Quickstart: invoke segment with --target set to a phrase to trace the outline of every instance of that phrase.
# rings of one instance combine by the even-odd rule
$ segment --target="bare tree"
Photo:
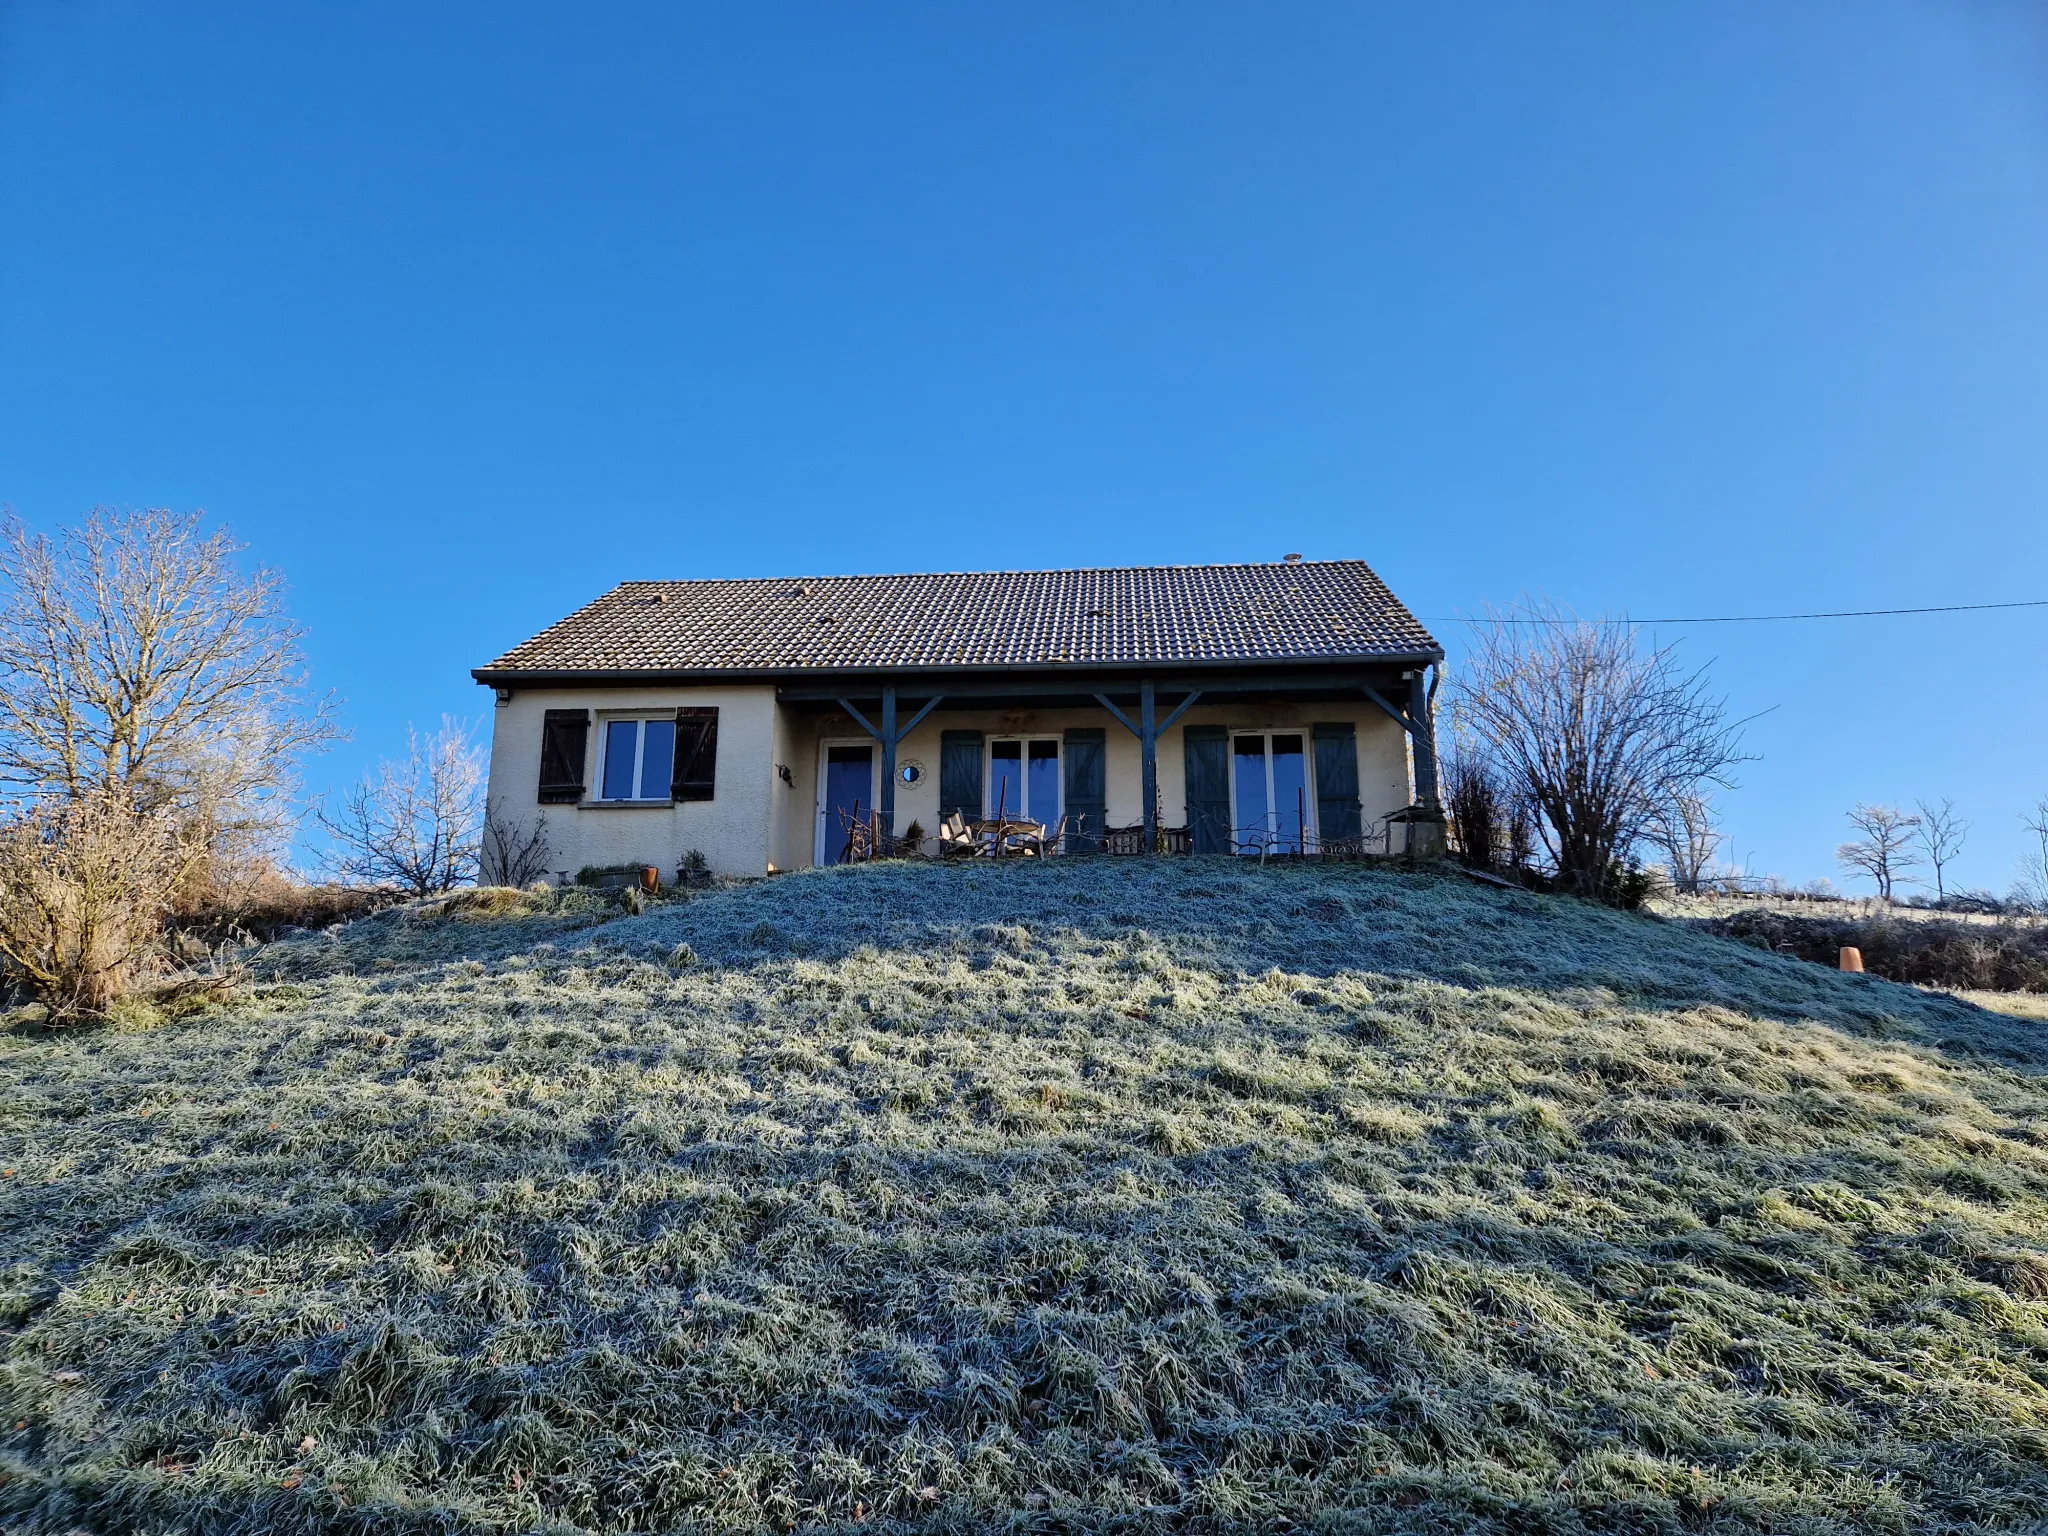
[[[1860,803],[1846,817],[1863,837],[1838,845],[1836,858],[1844,867],[1865,873],[1876,883],[1881,900],[1890,903],[1895,885],[1906,879],[1905,872],[1921,862],[1911,849],[1920,820],[1891,806]]]
[[[1919,842],[1935,878],[1937,903],[1946,901],[1945,870],[1961,853],[1971,823],[1955,814],[1952,799],[1944,798],[1937,807],[1924,800],[1916,803]]]
[[[0,825],[0,962],[43,997],[54,1021],[63,1022],[101,1014],[154,967],[169,897],[204,850],[187,838],[173,809],[138,811],[120,789],[91,788],[72,798],[53,794],[24,807]]]
[[[233,563],[239,548],[224,530],[202,532],[202,513],[97,509],[54,539],[30,532],[11,512],[0,514],[0,780],[25,797],[116,792],[146,810],[170,804],[214,839],[274,835],[282,824],[298,758],[337,736],[328,701],[308,698],[300,631],[284,615],[282,577],[262,567],[245,573]]]
[[[414,895],[426,896],[474,881],[477,873],[485,766],[482,751],[471,743],[465,722],[444,715],[440,730],[425,739],[408,726],[408,752],[402,760],[383,759],[376,771],[344,794],[339,814],[316,810],[316,818],[336,842],[326,861],[340,878],[368,883],[395,884]]]
[[[1711,801],[1704,795],[1682,791],[1654,812],[1645,826],[1646,839],[1665,853],[1674,889],[1683,894],[1699,894],[1705,877],[1725,839],[1715,826]]]
[[[1646,646],[1632,624],[1583,621],[1558,608],[1540,605],[1477,624],[1465,666],[1453,680],[1452,717],[1484,744],[1514,795],[1533,806],[1544,845],[1562,887],[1599,900],[1617,896],[1621,864],[1647,836],[1653,817],[1681,794],[1697,794],[1706,783],[1729,785],[1728,771],[1739,761],[1738,726],[1727,721],[1724,702],[1708,695],[1702,671],[1681,667],[1673,647]]]
[[[2048,907],[2048,795],[2043,795],[2029,813],[2022,814],[2023,827],[2033,836],[2035,847],[2022,857],[2015,892],[2035,907]]]
[[[553,854],[546,815],[541,812],[532,824],[521,823],[506,815],[499,805],[493,804],[485,811],[480,858],[482,880],[490,884],[522,887],[547,874]]]

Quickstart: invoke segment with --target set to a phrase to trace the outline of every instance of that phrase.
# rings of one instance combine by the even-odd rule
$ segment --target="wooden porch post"
[[[1141,680],[1139,717],[1135,722],[1103,692],[1096,692],[1095,698],[1114,719],[1138,739],[1141,751],[1141,792],[1144,798],[1141,823],[1144,846],[1141,851],[1145,855],[1155,854],[1158,830],[1157,799],[1157,744],[1159,736],[1202,697],[1201,689],[1190,689],[1162,721],[1157,718],[1154,682],[1149,678]]]
[[[1155,855],[1157,844],[1157,739],[1154,682],[1148,678],[1140,681],[1140,720],[1142,820],[1143,853],[1147,856]]]
[[[879,734],[881,757],[881,777],[878,798],[881,833],[892,839],[895,835],[896,765],[899,736],[897,728],[897,695],[894,686],[885,685],[882,690],[881,727]]]
[[[1409,674],[1408,716],[1413,723],[1411,734],[1414,755],[1417,803],[1432,809],[1439,807],[1438,765],[1424,670],[1418,668]]]

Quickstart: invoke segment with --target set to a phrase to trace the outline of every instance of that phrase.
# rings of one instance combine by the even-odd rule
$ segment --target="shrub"
[[[181,893],[171,910],[170,923],[177,934],[211,944],[240,939],[267,942],[292,929],[316,930],[368,916],[404,899],[394,887],[302,883],[268,865],[222,878],[217,872]]]
[[[1526,867],[1533,855],[1534,837],[1526,806],[1509,791],[1483,758],[1468,749],[1447,757],[1444,769],[1445,807],[1455,853],[1463,864],[1482,869]]]
[[[440,731],[423,738],[409,725],[407,757],[381,761],[375,774],[346,791],[336,813],[316,806],[315,818],[334,838],[327,860],[335,873],[347,880],[398,885],[417,897],[437,894],[475,881],[483,854],[483,792],[486,769],[483,751],[471,743],[467,723],[445,716]],[[527,867],[540,861],[506,848],[501,837],[497,857],[520,863],[519,870],[492,873],[502,883],[521,883],[539,870]]]
[[[1705,930],[1835,968],[1842,946],[1859,948],[1866,971],[1890,980],[1956,989],[2048,992],[2048,929],[2009,923],[1968,923],[1935,919],[1827,918],[1756,909],[1696,922]]]
[[[163,926],[173,895],[199,853],[181,838],[176,817],[170,812],[137,812],[116,794],[94,793],[33,805],[0,828],[0,953],[10,970],[37,993],[57,1023],[99,1016],[157,970]]]
[[[553,909],[556,903],[555,892],[543,882],[531,887],[483,886],[458,890],[425,907],[424,911],[433,916],[479,921],[526,917]]]
[[[480,869],[483,881],[516,888],[529,885],[547,875],[553,855],[546,813],[541,813],[531,825],[512,820],[494,803],[486,812],[481,837]]]

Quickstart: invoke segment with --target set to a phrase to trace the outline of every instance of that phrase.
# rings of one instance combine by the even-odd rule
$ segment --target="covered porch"
[[[776,836],[779,867],[838,862],[870,853],[1018,852],[1006,828],[1022,821],[1041,830],[1020,834],[1031,854],[1174,853],[1328,856],[1441,851],[1441,830],[1427,663],[1366,668],[1292,667],[1012,672],[810,679],[777,687],[778,771],[792,812]]]

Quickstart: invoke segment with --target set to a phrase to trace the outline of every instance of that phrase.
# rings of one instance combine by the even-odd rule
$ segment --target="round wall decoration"
[[[916,786],[925,780],[927,770],[922,761],[915,759],[908,759],[899,763],[897,771],[900,783],[907,787]]]

